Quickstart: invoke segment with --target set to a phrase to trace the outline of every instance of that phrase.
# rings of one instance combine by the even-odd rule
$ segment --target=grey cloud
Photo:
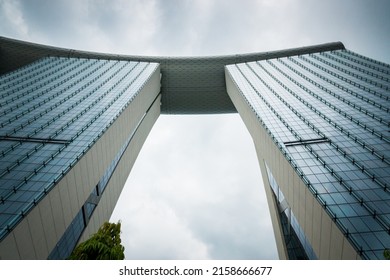
[[[128,206],[129,216],[122,229],[122,238],[124,242],[126,250],[125,252],[128,259],[207,259],[209,258],[206,246],[194,237],[191,231],[170,206],[163,201],[148,197],[148,195],[135,190],[136,200],[130,200],[134,203]]]
[[[262,191],[261,178],[252,142],[241,121],[237,115],[222,116],[170,117],[162,115],[145,144],[144,150],[150,147],[157,152],[154,159],[150,154],[144,160],[142,151],[129,179],[129,183],[125,188],[129,200],[133,197],[132,193],[142,185],[142,190],[151,196],[150,204],[155,199],[176,213],[177,221],[181,221],[181,229],[187,229],[200,247],[206,250],[207,254],[196,254],[196,258],[232,259],[236,258],[249,259],[263,258],[270,259],[276,258],[274,238],[270,230],[270,219]],[[166,226],[151,218],[150,223],[156,223],[163,228],[146,233],[150,237],[149,242],[168,244],[174,239],[180,239],[188,234],[183,231],[170,233],[176,237],[170,238],[162,236],[158,232],[167,230]],[[144,256],[151,258],[157,254],[154,250],[142,252]],[[131,230],[123,233],[130,238],[134,234]],[[133,183],[131,179],[133,175],[140,178]],[[139,203],[132,200],[123,205]],[[129,216],[140,215],[132,211]],[[248,154],[253,161],[248,163]],[[265,240],[259,240],[262,234]],[[138,242],[147,242],[145,238]],[[156,176],[156,181],[150,178]],[[191,258],[188,254],[185,258]]]

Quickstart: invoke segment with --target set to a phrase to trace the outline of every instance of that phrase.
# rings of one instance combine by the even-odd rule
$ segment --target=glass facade
[[[21,220],[42,199],[94,144],[132,101],[158,67],[158,63],[72,58],[46,57],[12,72],[0,76],[0,188],[0,241],[4,239]],[[96,205],[124,149],[120,149],[97,186],[90,186],[91,195],[80,210],[62,238],[61,244],[68,244],[62,254],[73,249]],[[129,135],[128,141],[122,144],[126,148],[132,135]]]
[[[347,50],[331,51],[251,62],[227,66],[227,70],[248,105],[255,113],[261,123],[285,157],[318,201],[324,208],[363,259],[383,259],[383,250],[390,247],[390,114],[390,66],[364,57]]]

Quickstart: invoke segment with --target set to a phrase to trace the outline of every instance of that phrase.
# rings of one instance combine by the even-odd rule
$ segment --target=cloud
[[[187,226],[187,222],[178,217],[176,211],[172,207],[162,200],[152,198],[145,192],[140,192],[136,193],[132,192],[132,196],[137,196],[131,202],[126,210],[129,214],[123,224],[122,231],[122,239],[124,239],[126,259],[210,259],[207,246],[195,237]]]
[[[92,30],[93,33],[100,32],[110,39],[106,40],[111,44],[105,51],[110,51],[117,45],[119,53],[129,54],[129,51],[142,54],[155,52],[154,38],[158,28],[157,24],[160,16],[157,7],[156,1],[140,1],[142,0],[128,1],[122,0],[120,1],[100,1],[89,3],[89,8],[88,21],[90,26],[98,30]],[[118,47],[117,42],[121,42]]]
[[[252,141],[237,114],[218,116],[161,116],[149,136],[136,162],[113,215],[112,220],[125,219],[120,216],[126,213],[126,223],[132,224],[131,228],[123,228],[123,243],[133,251],[132,239],[136,239],[138,244],[161,244],[155,249],[147,246],[143,247],[142,258],[153,258],[157,255],[161,257],[160,250],[165,253],[164,258],[190,259],[272,259],[277,258],[274,237],[270,232],[271,224],[257,160]],[[152,225],[146,226],[139,219],[136,223],[132,217],[144,217]],[[195,249],[188,250],[183,239],[191,246],[197,244]],[[151,209],[161,208],[158,215],[152,215]],[[175,244],[172,240],[179,240]]]
[[[8,36],[20,38],[26,40],[30,39],[28,35],[29,31],[28,25],[26,23],[22,12],[21,11],[20,6],[21,6],[19,1],[7,0],[0,0],[0,22],[2,26],[2,32],[4,36]]]
[[[156,1],[144,1],[138,0],[128,1],[122,0],[112,1],[100,0],[96,1],[80,0],[65,0],[51,1],[39,0],[22,2],[2,0],[1,4],[3,16],[3,25],[0,29],[7,32],[3,35],[16,34],[16,38],[62,47],[103,52],[110,52],[129,54],[138,54],[152,53],[155,49],[154,39],[159,17]]]

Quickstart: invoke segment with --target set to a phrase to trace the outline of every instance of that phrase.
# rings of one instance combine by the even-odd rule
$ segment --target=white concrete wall
[[[109,221],[111,215],[119,198],[124,185],[134,164],[137,157],[149,133],[160,114],[160,96],[156,101],[151,109],[147,114],[122,157],[101,198],[99,203],[92,216],[89,223],[80,240],[80,242],[84,241],[89,238],[92,234],[96,233],[99,228],[104,222]]]

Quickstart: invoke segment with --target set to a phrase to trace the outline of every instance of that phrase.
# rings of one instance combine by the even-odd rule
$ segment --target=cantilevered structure
[[[44,46],[0,37],[0,259],[65,259],[77,243],[85,239],[110,217],[127,177],[150,130],[160,114],[239,113],[253,138],[262,173],[280,259],[382,259],[384,249],[390,247],[390,196],[389,191],[390,171],[390,116],[390,66],[346,50],[340,42],[271,52],[211,57],[155,57],[103,54]]]

